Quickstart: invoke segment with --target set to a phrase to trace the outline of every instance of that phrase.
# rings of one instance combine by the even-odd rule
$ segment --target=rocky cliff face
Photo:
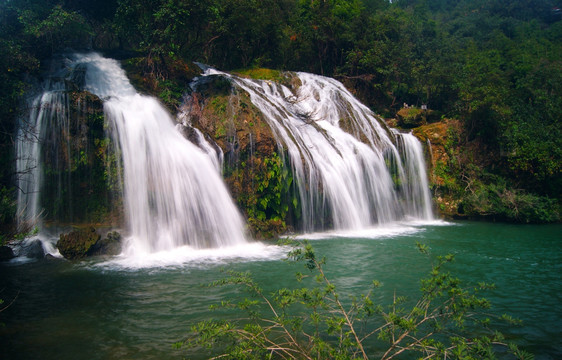
[[[115,160],[108,140],[105,136],[103,106],[100,99],[85,91],[71,90],[68,94],[68,127],[55,136],[49,137],[43,147],[43,186],[42,197],[40,202],[45,210],[45,217],[47,221],[82,223],[99,223],[110,224],[118,222],[119,212],[117,186],[115,179],[116,174],[112,174],[111,162]]]
[[[287,223],[290,201],[289,196],[290,184],[292,180],[277,151],[276,141],[269,126],[250,100],[248,94],[233,87],[231,83],[222,77],[206,77],[205,82],[197,84],[194,91],[186,97],[181,110],[185,123],[200,130],[210,142],[216,144],[224,155],[223,175],[233,197],[248,221],[250,229],[254,236],[260,238],[269,238],[285,231],[292,224]]]
[[[160,98],[177,117],[184,135],[194,143],[214,147],[222,162],[220,166],[223,176],[232,196],[246,219],[251,232],[257,238],[273,237],[299,226],[299,198],[287,160],[287,154],[280,153],[276,138],[263,115],[252,103],[249,95],[223,76],[205,76],[198,80],[192,64],[178,64],[168,61],[168,73],[156,72],[142,59],[126,60],[125,68],[136,86]],[[103,107],[100,100],[86,92],[75,90],[68,92],[73,122],[68,132],[60,141],[58,153],[52,158],[64,160],[64,166],[54,171],[55,167],[48,165],[47,173],[54,177],[72,173],[72,184],[64,187],[69,193],[68,201],[62,205],[55,204],[63,197],[52,188],[44,202],[54,203],[53,220],[121,225],[123,220],[121,207],[122,200],[119,196],[117,166],[111,166],[118,161],[118,154],[113,151],[104,131]],[[446,199],[447,173],[443,171],[451,156],[444,147],[449,137],[447,130],[450,124],[428,124],[415,130],[415,134],[425,143],[431,142],[433,153],[431,178],[441,209],[454,213],[458,204]],[[301,85],[299,79],[292,74],[259,69],[242,75],[283,83],[295,93]],[[354,133],[345,118],[340,120],[342,129]],[[45,183],[57,184],[54,178]]]
[[[80,70],[66,76],[49,78],[35,96],[31,97],[26,109],[27,115],[21,119],[16,139],[17,143],[17,185],[21,190],[18,199],[18,227],[20,231],[26,231],[34,227],[39,220],[46,225],[53,223],[57,225],[76,223],[92,223],[112,225],[119,223],[120,214],[119,193],[115,163],[118,160],[110,142],[106,137],[103,105],[100,99],[88,92],[80,90]]]
[[[425,145],[429,182],[435,199],[433,199],[442,215],[450,218],[459,216],[459,206],[461,201],[459,197],[455,195],[455,190],[458,186],[455,174],[455,170],[459,163],[459,155],[457,145],[458,138],[461,128],[459,121],[450,119],[423,125],[413,129],[413,134]]]
[[[279,153],[279,147],[270,127],[259,110],[253,105],[248,94],[233,85],[229,79],[221,76],[205,76],[202,80],[191,82],[197,75],[193,64],[178,64],[171,62],[166,76],[152,70],[143,59],[133,59],[126,61],[130,77],[135,85],[160,98],[172,112],[177,109],[178,123],[183,122],[183,134],[194,143],[198,144],[203,138],[221,154],[223,176],[232,196],[245,217],[251,232],[256,238],[268,238],[289,231],[299,223],[299,203],[291,172],[287,167],[287,154]],[[67,173],[72,174],[72,183],[62,188],[68,193],[68,200],[62,205],[58,204],[63,196],[53,189],[47,192],[44,202],[53,204],[53,220],[121,225],[123,220],[117,169],[118,154],[113,151],[104,131],[103,106],[98,98],[86,92],[74,90],[69,92],[70,116],[73,120],[68,132],[60,141],[59,150],[52,159],[63,159],[65,164],[62,168],[48,165],[46,173],[53,177],[46,184],[60,184],[53,179]],[[443,171],[451,156],[445,149],[448,124],[428,124],[415,130],[415,134],[427,144],[429,139],[433,148],[432,171],[431,178],[441,210],[454,214],[458,204],[446,198],[446,189],[448,179]],[[295,92],[301,84],[297,77],[287,73],[281,73],[268,70],[258,70],[242,76],[252,76],[282,83]],[[341,119],[343,130],[353,132],[352,128],[346,125],[346,119]]]

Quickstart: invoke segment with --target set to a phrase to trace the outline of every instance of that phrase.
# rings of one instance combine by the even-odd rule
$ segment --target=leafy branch
[[[531,359],[532,355],[520,350],[514,344],[506,344],[502,335],[490,328],[492,317],[515,324],[516,320],[506,315],[499,317],[484,313],[490,306],[490,302],[478,294],[482,291],[492,289],[494,285],[482,283],[470,288],[462,288],[460,281],[443,268],[455,258],[451,255],[437,257],[428,276],[421,280],[421,296],[412,307],[409,298],[394,295],[389,306],[376,305],[371,298],[382,283],[373,281],[367,294],[344,299],[325,272],[326,259],[317,257],[315,251],[308,242],[287,241],[292,248],[288,255],[288,261],[304,263],[307,273],[296,273],[296,281],[301,284],[307,277],[312,279],[308,286],[291,289],[283,288],[267,295],[248,272],[225,271],[227,277],[212,283],[212,287],[231,285],[241,286],[249,296],[236,303],[224,301],[219,305],[212,305],[212,309],[228,309],[245,314],[242,318],[227,320],[206,320],[193,326],[187,340],[174,344],[179,348],[187,348],[196,351],[210,351],[214,354],[211,359],[362,359],[379,358],[385,360],[393,359],[407,352],[419,354],[422,359],[448,358],[453,359],[494,358],[494,346],[503,346],[518,359]],[[426,245],[418,244],[419,251],[428,254]]]

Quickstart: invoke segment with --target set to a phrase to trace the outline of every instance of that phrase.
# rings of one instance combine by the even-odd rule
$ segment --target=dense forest
[[[2,160],[0,171],[0,222],[5,227],[14,217],[14,134],[23,95],[34,80],[40,78],[46,63],[55,54],[70,49],[78,50],[93,49],[119,59],[143,59],[137,65],[144,77],[152,79],[156,85],[148,89],[172,106],[179,100],[190,78],[178,70],[194,61],[209,64],[223,70],[232,70],[262,67],[294,71],[305,71],[334,77],[345,83],[360,99],[385,118],[395,118],[407,103],[417,109],[426,104],[432,115],[426,122],[443,122],[453,118],[458,126],[448,127],[446,148],[450,161],[434,168],[441,181],[433,183],[434,196],[460,199],[455,208],[457,215],[480,216],[520,222],[546,222],[559,220],[562,156],[560,121],[562,115],[562,0],[400,0],[391,2],[383,0],[106,0],[5,0],[0,3],[0,153]]]

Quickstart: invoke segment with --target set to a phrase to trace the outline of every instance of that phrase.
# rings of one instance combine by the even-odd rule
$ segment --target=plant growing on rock
[[[249,185],[249,190],[242,195],[240,199],[247,211],[249,222],[258,237],[271,238],[280,233],[285,231],[287,227],[286,221],[291,211],[297,207],[298,203],[296,198],[292,191],[293,178],[291,172],[277,153],[273,152],[270,156],[265,156],[262,158],[255,158],[251,169],[254,171],[250,173],[253,176]],[[247,163],[242,163],[242,170],[246,169]]]
[[[251,296],[236,303],[224,301],[213,309],[228,309],[245,313],[245,317],[234,320],[207,320],[194,325],[188,339],[175,345],[179,348],[183,347],[209,350],[213,359],[394,359],[405,353],[414,353],[422,359],[440,358],[459,359],[494,358],[494,347],[498,345],[507,346],[508,351],[520,359],[531,359],[531,355],[518,349],[514,344],[505,344],[501,334],[490,329],[491,316],[483,312],[491,306],[489,302],[478,294],[494,286],[482,283],[473,288],[462,288],[459,280],[443,269],[454,259],[452,255],[437,257],[429,276],[421,280],[421,297],[413,305],[409,299],[395,295],[388,306],[375,304],[373,299],[381,283],[373,280],[370,291],[366,294],[345,299],[325,272],[326,259],[319,259],[309,243],[287,242],[294,247],[288,256],[290,260],[304,263],[308,273],[297,273],[297,282],[309,282],[308,286],[292,289],[282,288],[269,295],[254,281],[249,273],[227,271],[227,278],[214,282],[210,286],[236,285],[241,287]],[[518,322],[505,314],[500,318],[513,324]],[[428,254],[427,246],[418,244],[419,251]],[[313,278],[315,282],[310,282],[305,278]]]

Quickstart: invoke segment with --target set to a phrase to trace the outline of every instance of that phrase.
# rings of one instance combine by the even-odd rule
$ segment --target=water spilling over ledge
[[[84,88],[103,99],[108,132],[114,143],[120,169],[125,211],[130,238],[124,252],[130,255],[163,251],[186,245],[196,248],[217,247],[245,243],[243,222],[211,159],[196,146],[187,141],[175,128],[175,123],[165,109],[155,99],[136,93],[117,61],[104,58],[97,54],[73,55],[68,66],[85,72]],[[37,116],[37,127],[41,129],[43,120],[52,117]],[[41,187],[41,181],[36,181],[34,186]],[[38,210],[30,209],[36,217]],[[30,156],[20,155],[24,159]]]
[[[294,179],[295,193],[298,193],[301,212],[302,230],[307,232],[332,228],[339,230],[356,230],[406,219],[431,220],[433,215],[422,148],[418,141],[411,135],[389,130],[383,122],[349,93],[342,84],[333,79],[306,73],[296,73],[290,83],[299,83],[290,87],[276,82],[244,78],[207,68],[206,77],[220,76],[230,80],[241,91],[248,93],[253,104],[262,113],[274,134],[280,154],[289,154],[285,162],[291,169]]]
[[[40,218],[46,203],[41,203],[47,185],[44,177],[50,170],[43,167],[47,139],[71,135],[68,123],[74,121],[70,115],[67,84],[71,82],[83,91],[96,95],[103,104],[104,154],[107,164],[105,181],[114,182],[112,188],[121,194],[128,239],[123,253],[128,256],[159,253],[182,248],[198,249],[236,246],[247,243],[243,221],[221,177],[221,167],[226,166],[223,156],[229,149],[221,149],[212,141],[213,134],[197,128],[197,124],[189,124],[189,113],[180,113],[179,118],[184,124],[179,126],[156,99],[137,93],[117,61],[92,53],[70,55],[61,69],[44,85],[43,92],[33,100],[26,130],[22,125],[18,145],[18,171],[28,174],[20,179],[19,187],[25,190],[18,202],[22,223]],[[293,86],[273,82],[248,79],[208,69],[202,78],[221,77],[234,87],[234,92],[244,93],[260,113],[274,137],[271,146],[277,148],[276,158],[290,176],[279,178],[293,195],[294,212],[290,215],[299,219],[297,230],[307,232],[331,230],[344,231],[368,230],[376,226],[407,220],[432,220],[433,216],[421,145],[412,135],[391,130],[367,108],[359,102],[336,80],[306,73],[293,74]],[[189,142],[177,128],[193,126]],[[250,132],[250,163],[254,154],[252,148],[259,139]],[[67,159],[81,158],[71,153],[72,146],[64,147]],[[65,189],[65,182],[58,182],[58,188]],[[56,146],[61,142],[55,139],[49,146]],[[252,177],[261,177],[260,173],[252,173]],[[66,196],[72,197],[71,191],[65,191]]]

